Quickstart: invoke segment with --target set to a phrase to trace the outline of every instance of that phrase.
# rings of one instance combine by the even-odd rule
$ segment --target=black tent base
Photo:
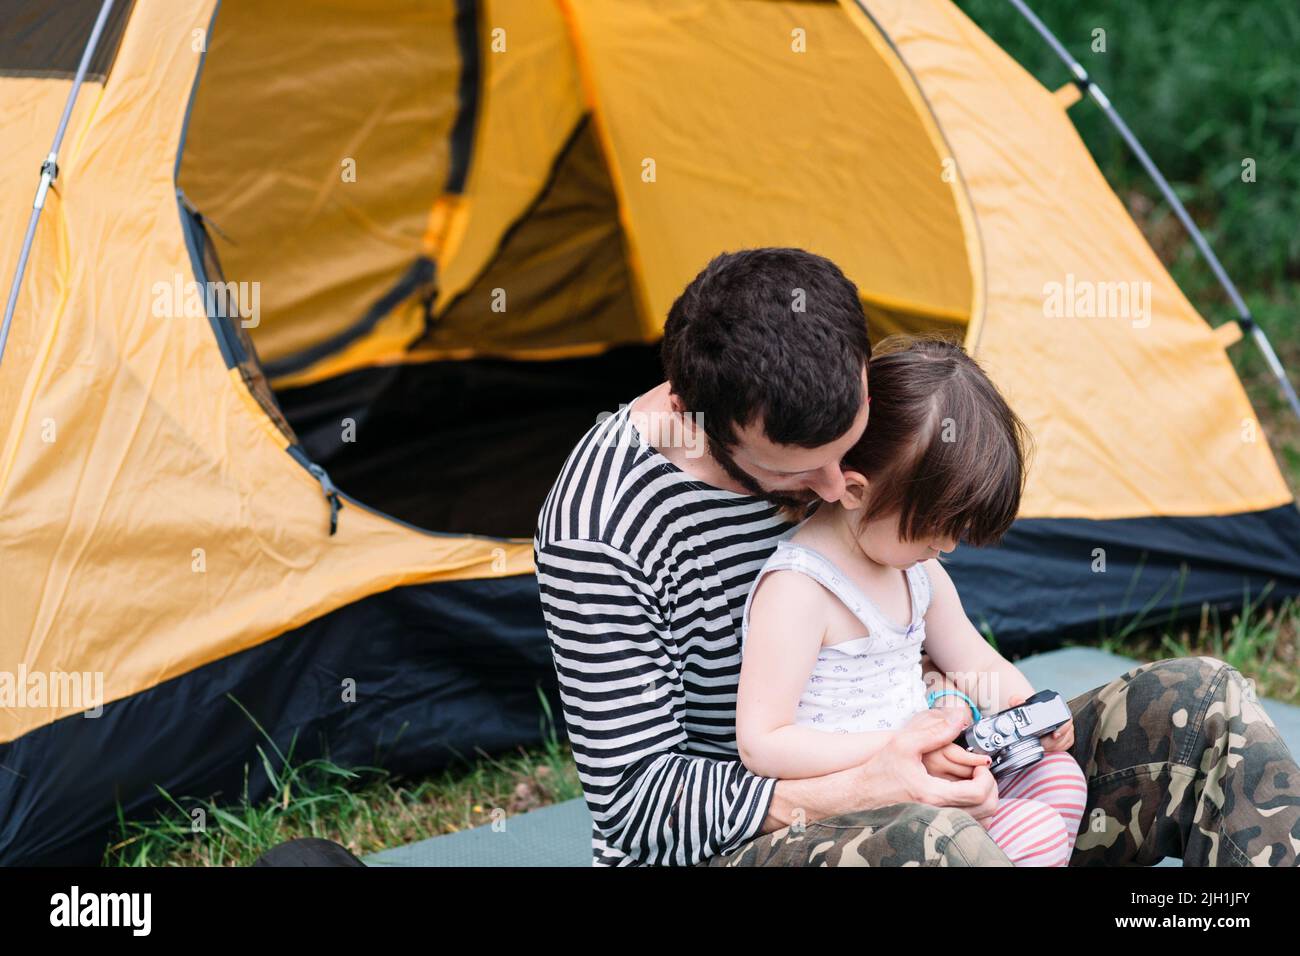
[[[1224,516],[1143,518],[1097,521],[1070,519],[1023,519],[1016,522],[999,547],[986,549],[959,547],[945,561],[971,620],[991,632],[1000,651],[1007,656],[1057,648],[1066,640],[1095,639],[1129,629],[1160,628],[1201,616],[1203,604],[1227,615],[1263,598],[1271,604],[1300,594],[1300,511],[1290,504],[1278,508]]]
[[[551,731],[563,736],[552,662],[541,619],[535,577],[526,576],[410,586],[373,595],[269,641],[107,706],[100,717],[68,716],[0,747],[0,865],[87,865],[100,863],[116,833],[117,804],[129,820],[150,819],[166,804],[157,787],[177,798],[218,796],[219,804],[240,799],[247,768],[249,800],[258,801],[270,795],[271,787],[256,750],[259,745],[277,762],[270,740],[286,754],[295,735],[294,764],[323,755],[343,767],[375,766],[406,775],[429,773],[456,761],[538,743]],[[547,726],[543,699],[558,725]],[[348,700],[347,687],[355,685],[355,702]],[[209,813],[206,826],[219,826]]]

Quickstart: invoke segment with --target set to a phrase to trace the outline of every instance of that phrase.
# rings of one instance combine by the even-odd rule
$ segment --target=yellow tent
[[[714,253],[742,247],[794,244],[833,258],[861,288],[873,331],[944,329],[962,337],[1032,429],[1038,449],[1021,517],[1002,549],[957,555],[953,567],[974,616],[990,623],[1003,647],[1028,647],[1129,607],[1197,613],[1203,601],[1227,607],[1272,579],[1279,594],[1300,591],[1298,514],[1217,334],[1182,296],[1094,165],[1067,116],[1069,97],[1044,88],[946,0],[739,2],[732,0],[302,0],[118,0],[75,102],[0,366],[0,755],[0,862],[54,862],[94,858],[119,801],[129,815],[146,811],[161,785],[174,794],[237,793],[258,734],[233,697],[281,744],[298,732],[301,752],[418,771],[462,753],[534,741],[553,680],[531,565],[532,522],[561,461],[589,424],[659,381],[655,347],[670,301]],[[18,2],[0,37],[0,269],[17,262],[34,186],[100,4]]]

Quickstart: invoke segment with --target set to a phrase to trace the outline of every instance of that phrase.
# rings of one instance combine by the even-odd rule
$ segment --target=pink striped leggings
[[[979,821],[1016,866],[1037,867],[1063,867],[1068,865],[1080,826],[1087,798],[1087,779],[1076,761],[1067,751],[1048,754],[1035,765],[998,781],[999,801],[995,813]]]

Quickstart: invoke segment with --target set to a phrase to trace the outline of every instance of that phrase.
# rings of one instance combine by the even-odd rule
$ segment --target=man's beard
[[[755,478],[740,467],[721,443],[710,438],[709,443],[709,452],[731,478],[743,486],[751,495],[761,498],[797,514],[802,514],[810,503],[821,499],[814,491],[807,489],[796,491],[770,491],[763,488]]]

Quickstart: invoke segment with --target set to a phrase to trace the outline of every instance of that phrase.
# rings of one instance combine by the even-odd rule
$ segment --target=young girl
[[[989,645],[968,621],[950,578],[937,558],[960,540],[979,546],[997,542],[1018,513],[1025,474],[1023,426],[976,363],[957,346],[930,340],[888,341],[870,361],[871,416],[864,437],[842,460],[847,489],[838,503],[822,503],[781,542],[754,582],[742,619],[742,662],[737,705],[737,740],[742,761],[757,775],[779,778],[817,777],[863,763],[926,706],[958,706],[988,714],[1018,704],[1035,692],[1022,673]],[[1047,754],[1038,764],[999,780],[996,812],[979,821],[1017,866],[1066,866],[1070,858],[1086,802],[1086,779],[1072,755],[1072,721],[1041,741]],[[925,755],[927,772],[948,779],[969,778],[990,761],[953,744]],[[924,651],[946,681],[928,696],[920,660]]]

